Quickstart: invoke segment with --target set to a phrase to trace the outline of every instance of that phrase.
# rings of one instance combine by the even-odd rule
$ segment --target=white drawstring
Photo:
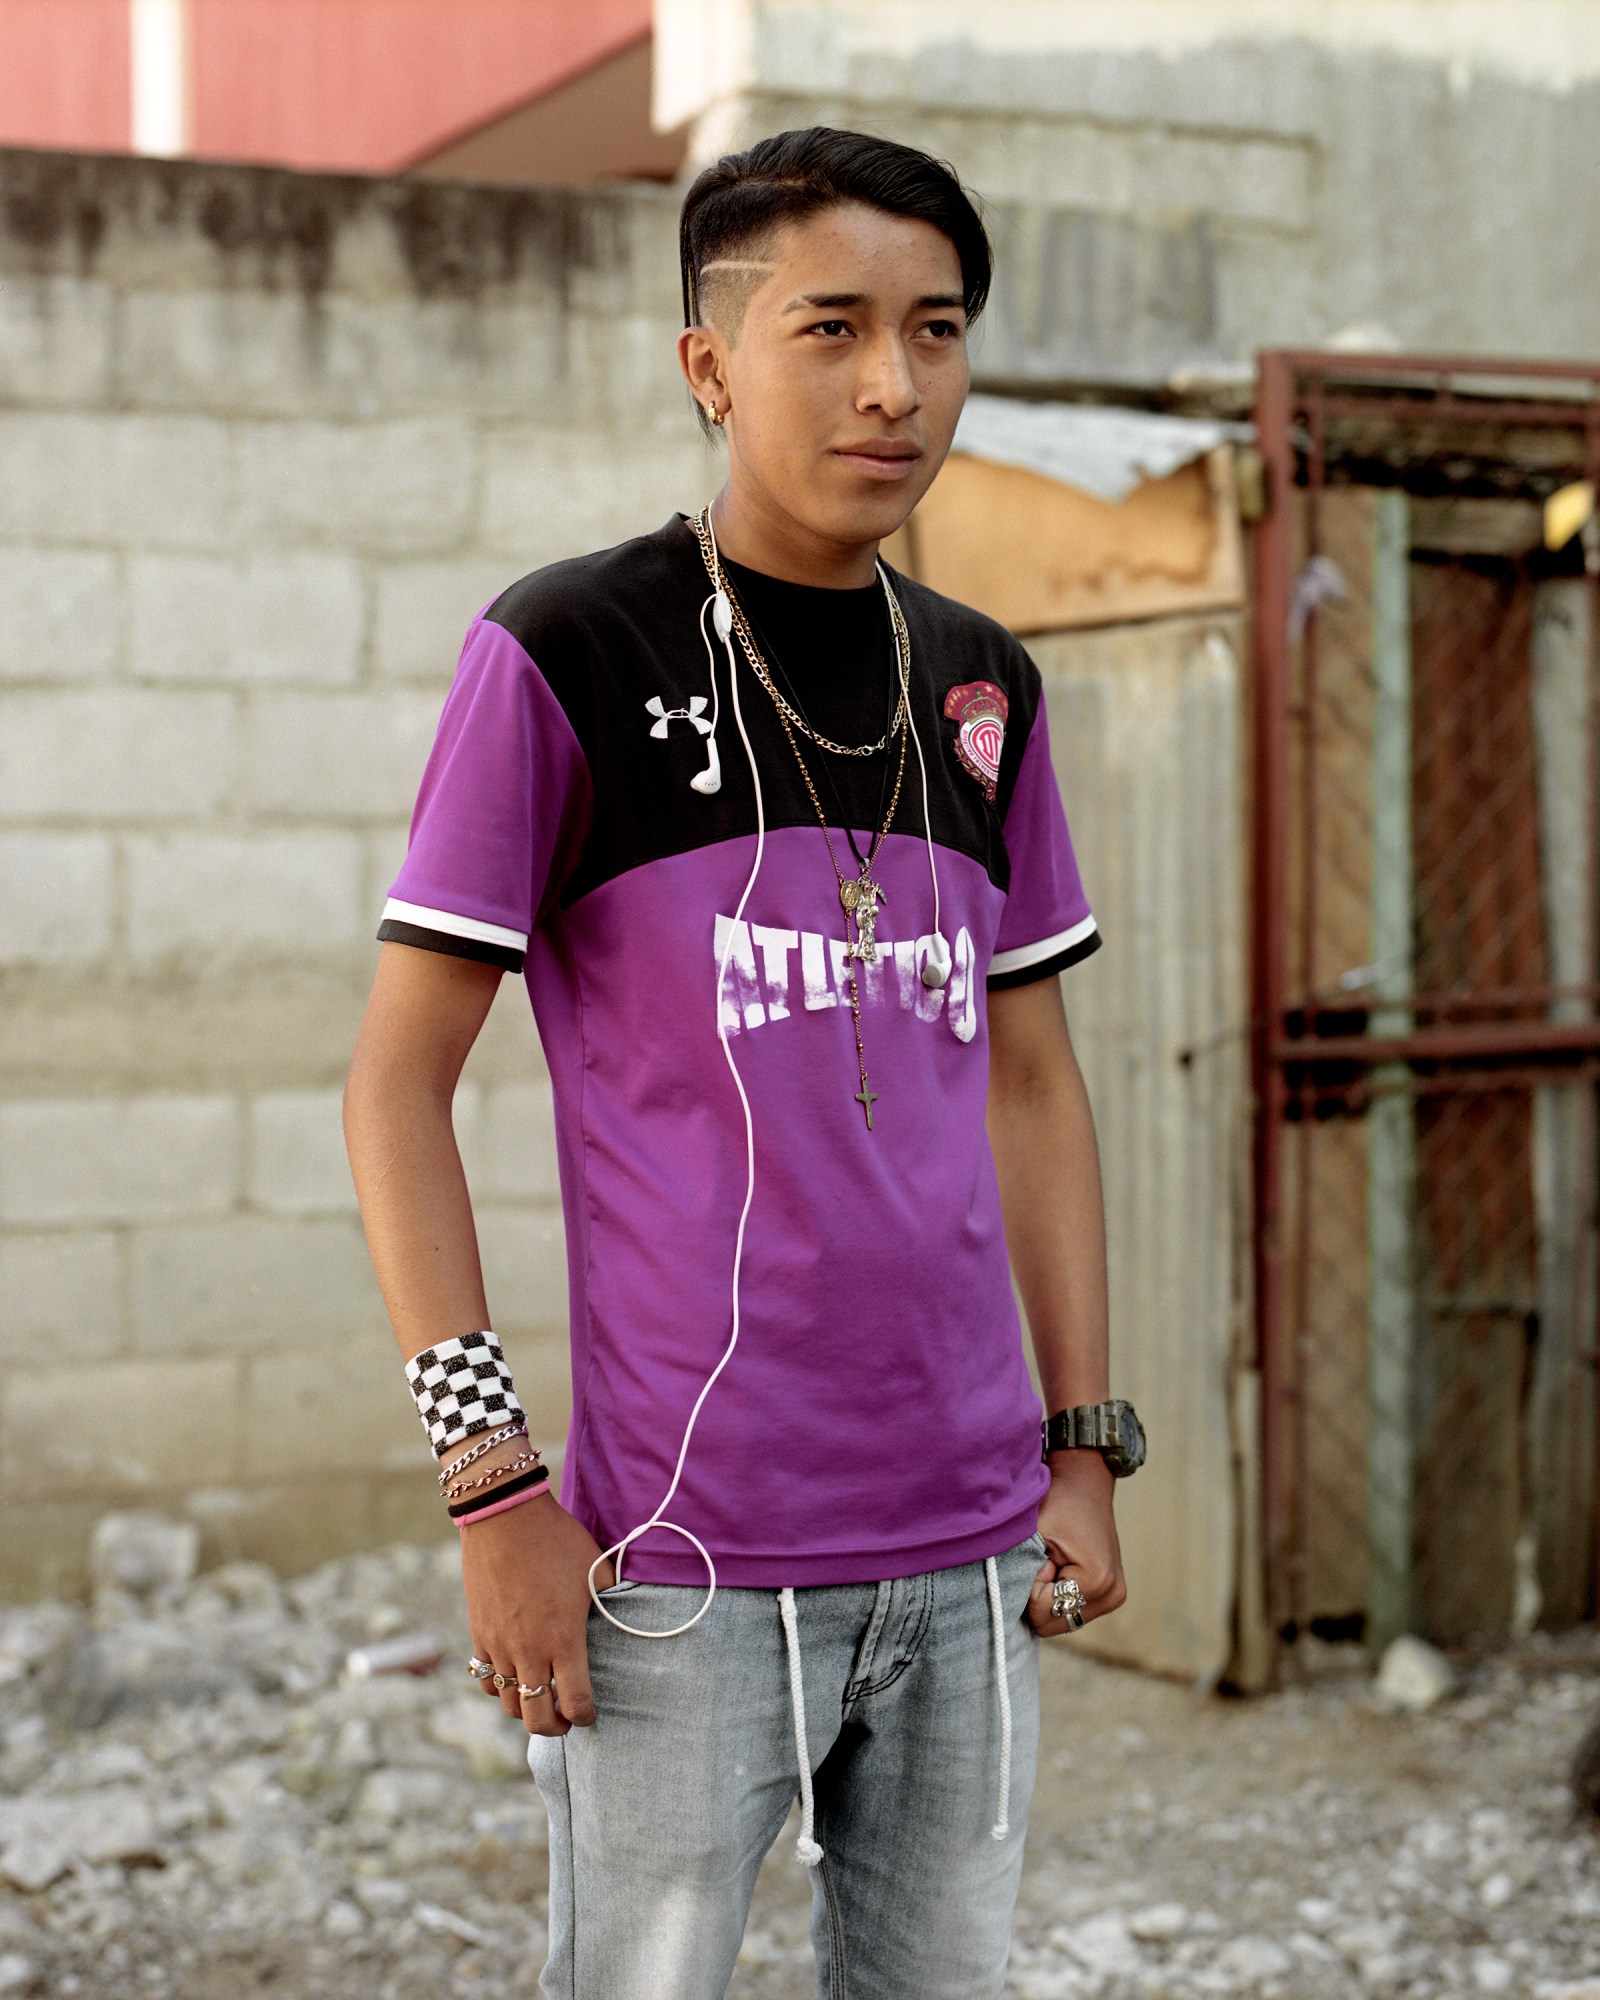
[[[814,1867],[823,1857],[823,1850],[814,1838],[814,1800],[805,1715],[803,1686],[794,1593],[792,1587],[784,1587],[778,1592],[780,1613],[786,1638],[792,1712],[795,1735],[802,1811],[801,1829],[796,1844],[796,1856],[808,1867]]]
[[[997,1841],[1005,1840],[1009,1832],[1009,1798],[1012,1740],[1012,1720],[1009,1690],[1006,1672],[1006,1632],[996,1559],[993,1555],[985,1559],[985,1570],[991,1617],[1001,1731],[999,1766],[997,1814],[990,1836]]]

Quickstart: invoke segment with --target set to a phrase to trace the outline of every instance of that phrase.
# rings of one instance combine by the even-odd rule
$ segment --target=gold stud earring
[[[706,406],[706,412],[713,425],[720,427],[725,422],[724,414],[718,407],[713,399]]]

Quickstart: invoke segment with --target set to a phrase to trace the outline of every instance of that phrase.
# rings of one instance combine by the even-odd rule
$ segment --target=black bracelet
[[[451,1519],[460,1519],[530,1487],[548,1482],[548,1469],[541,1465],[497,1487],[491,1487],[471,1501],[450,1505],[447,1510]]]

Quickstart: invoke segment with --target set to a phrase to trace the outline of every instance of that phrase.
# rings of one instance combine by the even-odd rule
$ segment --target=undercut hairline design
[[[777,267],[777,260],[731,257],[714,259],[701,266],[694,282],[694,302],[699,316],[718,326],[731,342],[737,342],[750,300]]]

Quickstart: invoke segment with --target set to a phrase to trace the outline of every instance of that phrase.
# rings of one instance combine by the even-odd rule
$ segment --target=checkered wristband
[[[487,1329],[448,1339],[420,1352],[404,1365],[428,1440],[436,1457],[479,1431],[526,1415],[516,1395],[496,1332]]]

